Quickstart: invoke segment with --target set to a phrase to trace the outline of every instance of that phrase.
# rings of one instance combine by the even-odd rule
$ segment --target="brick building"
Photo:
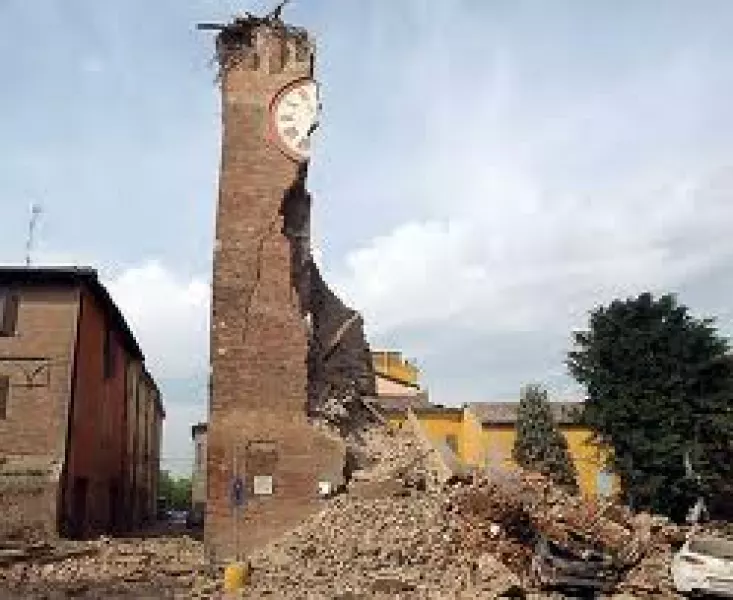
[[[293,526],[319,505],[319,486],[322,481],[332,482],[343,477],[345,448],[342,440],[313,427],[309,421],[308,356],[310,332],[319,328],[318,318],[311,318],[307,279],[309,198],[304,188],[310,137],[315,122],[318,99],[313,74],[314,49],[306,32],[273,19],[248,17],[224,26],[216,41],[221,72],[223,133],[214,258],[211,345],[212,369],[208,425],[205,542],[216,560],[225,560]],[[237,513],[231,507],[240,483],[247,505]],[[244,534],[237,540],[235,523]]]
[[[0,513],[0,537],[30,530],[74,536],[134,529],[154,516],[163,411],[160,393],[145,367],[143,355],[124,318],[92,268],[0,267],[0,498],[4,509]]]

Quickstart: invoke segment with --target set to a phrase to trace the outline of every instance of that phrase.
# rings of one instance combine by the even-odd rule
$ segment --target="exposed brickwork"
[[[0,487],[0,504],[5,507],[0,513],[0,529],[7,536],[18,530],[56,531],[58,518],[56,501],[59,481],[53,476],[53,470],[59,475],[64,459],[66,436],[66,422],[69,403],[78,307],[78,292],[73,289],[34,289],[22,290],[18,312],[17,335],[0,338],[0,374],[9,376],[11,385],[6,419],[0,421],[0,456],[6,460]],[[27,471],[39,471],[39,476],[27,476]],[[29,375],[36,373],[29,382]]]
[[[370,415],[359,400],[364,397],[376,394],[375,379],[370,350],[365,337],[362,317],[354,310],[347,307],[328,287],[314,264],[310,270],[309,304],[312,315],[313,334],[309,351],[309,411],[325,419],[338,428],[342,436],[346,438],[370,419]]]
[[[223,76],[223,144],[214,265],[211,349],[212,371],[208,444],[206,543],[217,560],[233,556],[235,539],[230,502],[230,486],[236,461],[238,473],[246,478],[249,500],[240,525],[242,550],[249,549],[298,522],[318,505],[318,480],[343,469],[343,442],[317,432],[307,421],[307,367],[308,337],[298,282],[292,278],[295,255],[284,230],[283,204],[290,188],[302,186],[303,170],[283,154],[268,137],[268,108],[277,91],[293,80],[311,75],[311,55],[301,36],[285,31],[276,32],[265,26],[256,26],[247,36],[221,36],[219,42],[229,44],[227,67]],[[273,496],[252,496],[252,475],[273,475]],[[247,451],[249,442],[258,440],[272,442],[276,453],[266,460]]]

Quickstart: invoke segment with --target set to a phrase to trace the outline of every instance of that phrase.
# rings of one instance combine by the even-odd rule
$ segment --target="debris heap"
[[[617,505],[592,503],[562,491],[541,475],[524,472],[488,472],[441,486],[431,471],[431,463],[411,432],[403,430],[389,436],[382,428],[370,431],[364,440],[378,459],[372,467],[356,472],[348,492],[329,501],[323,511],[252,557],[253,577],[251,594],[255,597],[276,595],[283,590],[291,590],[291,597],[373,597],[381,593],[400,598],[452,598],[459,594],[474,598],[491,597],[517,589],[536,589],[530,567],[537,535],[541,535],[578,558],[590,550],[611,555],[618,577],[617,588],[632,594],[673,597],[665,567],[660,567],[670,556],[669,535],[676,530],[664,521],[644,515],[636,517]]]
[[[56,540],[51,543],[4,542],[0,549],[0,598],[46,599],[51,598],[136,598],[211,597],[221,587],[219,574],[210,571],[206,563],[202,544],[192,537],[168,537],[114,539],[108,538],[79,542]]]
[[[442,483],[424,446],[409,428],[372,427],[360,433],[363,450],[370,460],[353,473],[347,490],[325,501],[322,510],[285,535],[250,556],[252,571],[245,598],[493,598],[530,591],[548,597],[533,578],[531,566],[536,539],[540,534],[576,557],[590,550],[611,555],[618,575],[615,590],[636,598],[675,598],[668,575],[672,544],[681,531],[660,518],[632,514],[617,505],[592,503],[558,489],[546,477],[526,472],[485,471]],[[80,597],[167,597],[212,598],[221,590],[222,573],[208,566],[201,543],[185,537],[142,540],[100,540],[85,543],[33,544],[4,551],[5,563],[0,565],[0,592],[12,591],[11,597],[40,598],[51,589]]]

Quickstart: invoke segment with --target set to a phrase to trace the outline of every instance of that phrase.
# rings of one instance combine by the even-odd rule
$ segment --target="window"
[[[597,473],[597,493],[600,498],[607,498],[613,495],[613,491],[614,477],[612,472],[604,469]]]
[[[8,289],[0,289],[0,336],[14,336],[16,332],[18,311],[19,297],[16,291]]]
[[[196,442],[195,447],[195,462],[197,470],[201,470],[203,465],[202,464],[202,442]]]
[[[115,369],[115,358],[113,333],[111,329],[107,329],[105,333],[104,342],[103,355],[104,379],[110,378],[114,375]]]
[[[452,434],[448,434],[450,435],[446,435],[445,441],[447,445],[452,451],[453,453],[458,454],[458,447],[457,436]]]
[[[7,417],[7,411],[10,392],[10,386],[9,377],[5,376],[0,376],[0,420],[5,420]]]

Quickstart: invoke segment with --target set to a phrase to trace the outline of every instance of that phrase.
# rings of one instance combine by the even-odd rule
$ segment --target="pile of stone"
[[[447,481],[437,475],[430,451],[409,428],[374,427],[360,433],[362,448],[369,459],[353,475],[346,490],[325,501],[323,509],[290,532],[250,556],[251,572],[244,598],[493,598],[527,593],[536,597],[549,597],[536,584],[530,567],[538,534],[577,556],[591,549],[613,555],[620,576],[615,590],[637,597],[674,597],[668,573],[672,539],[680,532],[664,521],[647,515],[636,516],[613,504],[594,505],[553,486],[546,478],[527,472],[485,471]],[[222,586],[222,573],[208,566],[202,544],[186,536],[141,539],[101,540],[82,543],[32,544],[5,549],[5,564],[0,566],[0,597],[52,598],[55,592],[77,597],[136,598],[217,598]]]
[[[82,542],[60,541],[52,543],[23,545],[17,541],[11,549],[7,543],[0,551],[0,555],[6,558],[0,569],[0,597],[33,598],[77,597],[82,598],[136,598],[211,597],[220,585],[220,576],[207,567],[202,544],[191,537],[130,538],[116,539],[103,538]]]
[[[453,598],[461,592],[472,598],[480,598],[499,588],[508,589],[519,585],[519,579],[503,565],[487,556],[480,560],[469,558],[461,547],[458,522],[447,511],[445,490],[439,486],[431,470],[427,455],[412,433],[404,429],[394,432],[385,427],[363,432],[363,443],[372,460],[371,464],[354,473],[347,492],[330,500],[323,510],[286,535],[251,556],[252,581],[248,591],[248,597],[339,598],[399,597],[404,598]]]
[[[672,595],[667,574],[671,549],[666,537],[671,527],[647,516],[635,517],[617,505],[595,505],[557,488],[544,477],[519,471],[475,474],[470,481],[462,478],[442,486],[435,477],[428,454],[409,429],[392,433],[381,427],[365,433],[364,441],[375,460],[372,466],[356,473],[347,493],[332,499],[320,512],[293,531],[252,556],[251,597],[277,597],[287,589],[289,597],[338,598],[377,597],[424,598],[489,598],[519,590],[537,590],[530,568],[536,538],[540,534],[580,558],[588,549],[613,555],[620,578],[619,589],[644,596]]]
[[[457,515],[464,538],[464,544],[474,555],[488,551],[522,578],[529,588],[536,583],[531,577],[531,564],[535,551],[535,541],[539,535],[552,542],[566,557],[571,556],[578,560],[591,554],[601,554],[608,557],[616,575],[616,589],[640,596],[674,596],[669,571],[673,544],[679,543],[683,532],[665,519],[646,514],[634,515],[625,508],[611,503],[596,504],[562,491],[540,475],[516,471],[510,474],[477,477],[470,486],[456,486],[448,492],[453,513]]]

